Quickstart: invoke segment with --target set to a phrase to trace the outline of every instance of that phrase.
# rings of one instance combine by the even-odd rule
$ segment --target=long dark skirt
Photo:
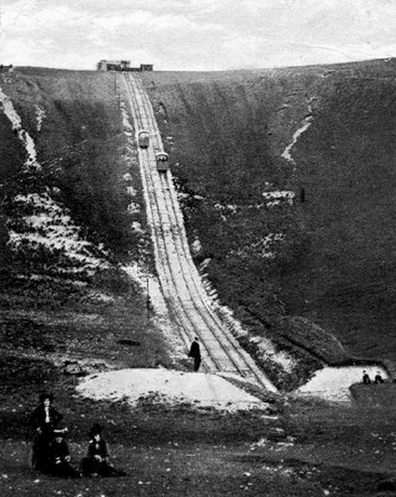
[[[48,471],[50,466],[51,448],[51,436],[45,432],[41,433],[36,433],[33,438],[32,443],[32,449],[31,464],[33,468],[42,471]]]
[[[77,478],[81,476],[80,472],[77,470],[67,462],[65,461],[60,463],[51,465],[48,470],[48,473],[52,474],[52,475],[61,477],[70,478]]]
[[[126,474],[123,470],[118,470],[111,465],[106,461],[99,461],[92,457],[84,457],[81,462],[81,471],[84,476],[91,476],[95,475],[107,477],[121,476],[125,476]]]

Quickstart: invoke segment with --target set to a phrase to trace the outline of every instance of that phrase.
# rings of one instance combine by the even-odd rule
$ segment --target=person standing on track
[[[194,371],[197,372],[200,366],[201,362],[201,360],[200,345],[198,341],[198,337],[195,337],[194,341],[192,342],[190,350],[188,356],[194,359]]]

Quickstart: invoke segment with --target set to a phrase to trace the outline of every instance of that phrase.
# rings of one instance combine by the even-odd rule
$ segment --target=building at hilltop
[[[102,71],[132,71],[136,72],[153,71],[153,64],[140,64],[140,67],[130,67],[130,60],[101,60],[97,65],[97,70]]]
[[[7,72],[11,74],[14,72],[14,68],[12,64],[8,65],[9,66],[1,64],[0,67],[0,72]]]

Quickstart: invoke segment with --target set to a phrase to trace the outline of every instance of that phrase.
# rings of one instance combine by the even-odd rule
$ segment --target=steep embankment
[[[347,359],[348,355],[323,329],[333,333],[353,355],[394,360],[391,345],[396,338],[391,327],[395,311],[393,295],[395,291],[392,255],[394,243],[392,190],[395,179],[393,171],[394,144],[395,70],[393,61],[377,61],[358,64],[265,71],[204,74],[164,73],[144,75],[144,82],[152,100],[179,185],[190,242],[196,261],[218,291],[220,298],[236,310],[239,317],[255,332],[273,338],[285,349],[304,356],[309,349],[313,353],[305,356],[308,362],[323,359],[333,363]]]
[[[17,71],[12,81],[2,80],[2,86],[5,94],[9,96],[22,120],[25,128],[34,142],[42,169],[41,176],[42,183],[60,189],[55,192],[63,204],[71,210],[74,220],[87,228],[89,233],[98,242],[103,242],[119,256],[125,255],[136,246],[136,235],[131,228],[131,218],[125,214],[129,201],[123,179],[125,173],[123,126],[114,75],[85,72],[27,69]],[[14,177],[22,160],[23,150],[6,118],[2,114],[2,140],[0,152],[5,161],[0,173],[0,181]],[[138,168],[131,171],[135,185],[139,185],[140,178]],[[134,218],[143,223],[144,218],[135,212]]]
[[[240,339],[251,352],[272,366],[273,376],[280,386],[294,378],[303,378],[324,361],[332,363],[347,360],[351,355],[392,359],[394,303],[393,262],[393,220],[394,92],[394,61],[381,61],[348,65],[221,73],[150,73],[141,76],[150,96],[177,181],[191,247],[196,262],[224,302],[232,308],[253,336]],[[27,136],[20,136],[3,112],[0,123],[2,132],[0,180],[4,199],[3,214],[16,220],[7,226],[15,232],[48,230],[48,223],[38,224],[56,210],[51,201],[67,210],[57,216],[63,230],[87,241],[77,247],[90,253],[84,257],[101,256],[106,264],[140,258],[149,251],[136,151],[127,150],[115,74],[24,69],[2,79],[2,89],[12,100],[26,130],[33,141],[41,168],[34,182],[28,173],[19,174],[26,161]],[[47,275],[64,260],[57,251],[49,258],[47,249],[34,260]],[[34,192],[42,196],[40,206],[23,202],[25,211],[10,199],[26,200]],[[11,262],[20,271],[30,272],[32,262],[27,256]],[[273,355],[278,345],[285,355]],[[126,169],[125,154],[132,155]],[[87,277],[84,263],[80,272]]]
[[[139,365],[145,367],[174,360],[176,352],[169,353],[173,343],[166,343],[153,319],[148,327],[146,284],[130,278],[120,269],[120,263],[138,264],[149,272],[151,261],[149,237],[145,229],[145,217],[136,152],[125,147],[125,118],[113,75],[39,69],[18,69],[12,74],[0,72],[0,185],[2,231],[0,295],[1,376],[4,387],[0,395],[10,388],[28,397],[46,386],[61,390],[66,377],[58,378],[59,371],[75,374],[112,367]]]
[[[285,270],[282,276],[284,297],[292,312],[298,312],[313,319],[335,333],[349,349],[360,355],[385,357],[394,361],[396,338],[393,324],[396,317],[395,294],[395,251],[396,233],[394,229],[396,174],[394,166],[396,154],[396,91],[394,62],[384,62],[375,68],[360,66],[334,73],[326,84],[326,90],[321,107],[312,125],[301,138],[295,150],[294,156],[299,165],[299,173],[306,190],[305,219],[310,238],[309,250],[301,255],[296,263]]]

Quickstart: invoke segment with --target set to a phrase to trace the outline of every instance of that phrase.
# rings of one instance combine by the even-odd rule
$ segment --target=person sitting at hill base
[[[376,375],[374,380],[375,384],[384,383],[384,381],[380,372],[381,371],[377,371]]]
[[[371,384],[371,380],[366,370],[363,371],[363,376],[362,380],[364,384]]]
[[[115,469],[113,465],[109,461],[110,458],[107,444],[102,436],[103,427],[96,422],[92,427],[89,433],[90,439],[88,446],[88,451],[86,457],[83,458],[81,462],[81,471],[84,476],[124,476],[127,474],[120,470]]]
[[[54,476],[69,477],[73,478],[81,476],[81,473],[71,465],[71,458],[68,445],[66,439],[67,428],[54,430],[52,443],[50,449],[50,454],[48,472]]]
[[[201,361],[200,345],[198,342],[198,337],[195,337],[194,341],[192,342],[188,356],[194,359],[194,371],[198,371],[199,367],[200,367]]]

